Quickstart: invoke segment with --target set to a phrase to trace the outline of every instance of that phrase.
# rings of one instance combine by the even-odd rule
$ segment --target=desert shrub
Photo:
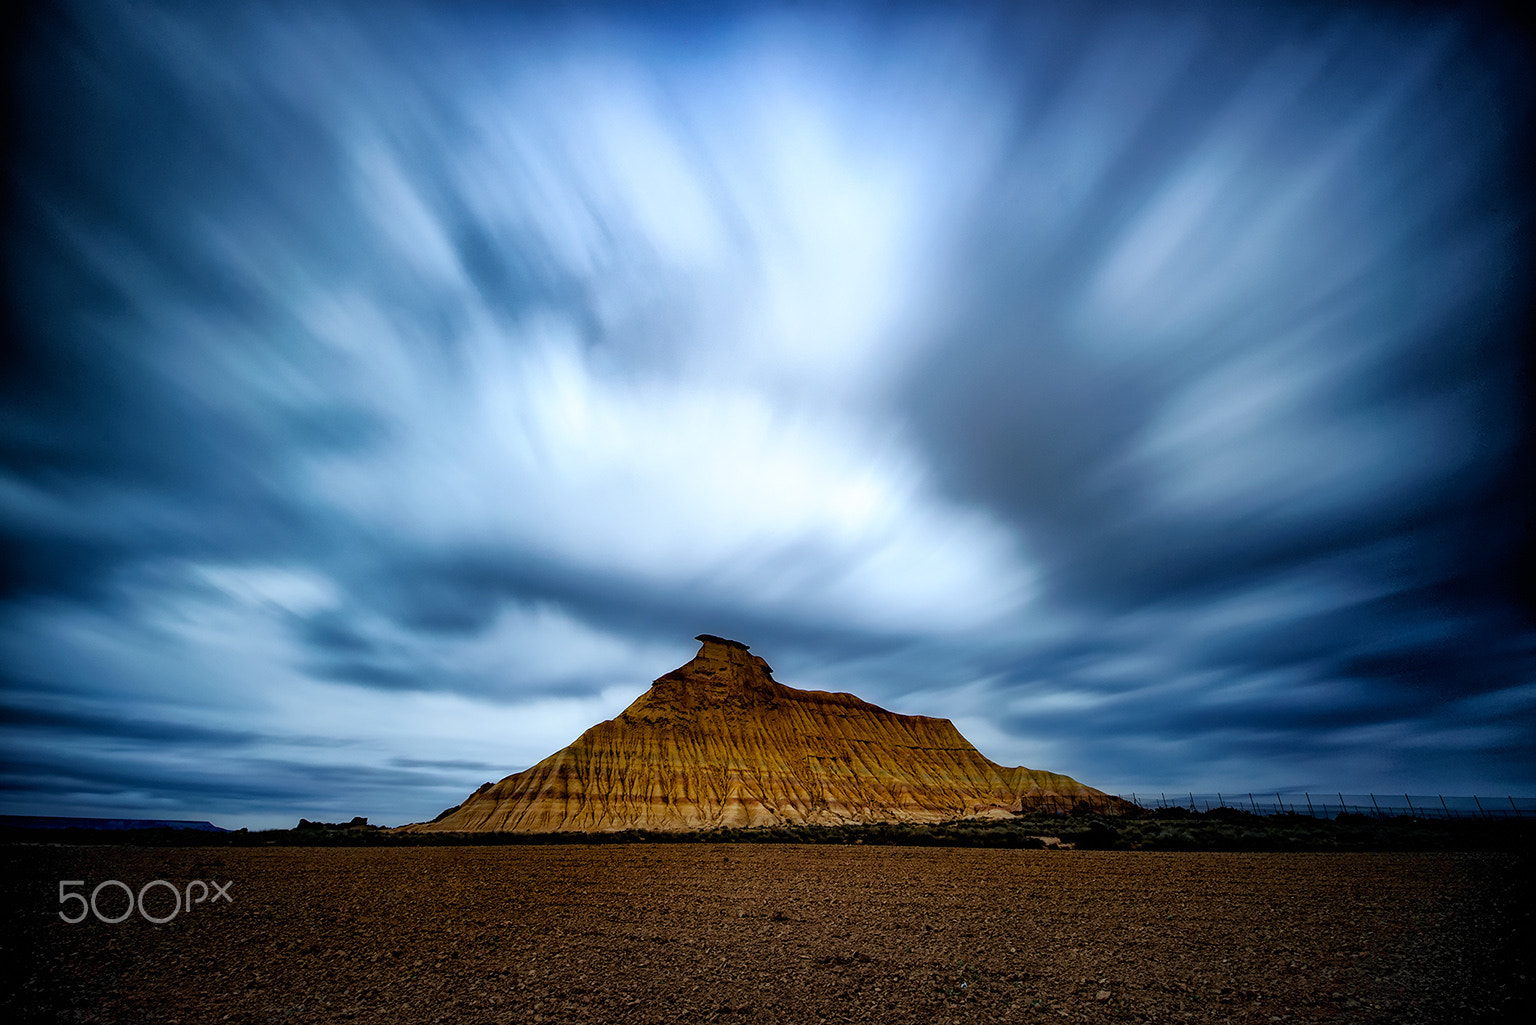
[[[1181,806],[1168,806],[1158,808],[1153,811],[1153,817],[1159,819],[1189,819],[1199,814]]]
[[[1061,831],[1061,838],[1065,841],[1071,842],[1084,849],[1108,849],[1114,846],[1120,835],[1118,829],[1101,819],[1094,817],[1088,820],[1082,829],[1065,829]]]
[[[1211,845],[1198,841],[1193,833],[1185,829],[1163,829],[1151,843],[1158,849],[1167,850],[1189,850]]]

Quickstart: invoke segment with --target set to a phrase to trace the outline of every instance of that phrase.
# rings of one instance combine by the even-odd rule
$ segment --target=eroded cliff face
[[[403,827],[413,831],[610,831],[626,829],[693,830],[724,826],[940,821],[963,816],[1005,815],[1040,797],[1105,801],[1105,794],[1060,774],[995,765],[968,743],[948,720],[892,713],[849,694],[794,689],[773,681],[769,665],[738,642],[701,634],[702,649],[691,662],[661,677],[618,717],[590,728],[572,744],[528,769],[479,790],[454,811],[434,822]]]

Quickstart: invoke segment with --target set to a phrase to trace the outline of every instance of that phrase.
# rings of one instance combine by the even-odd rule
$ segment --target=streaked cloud
[[[479,10],[402,5],[361,18],[347,6],[188,8],[145,4],[39,9],[22,28],[8,286],[18,347],[0,390],[0,657],[9,778],[18,811],[241,813],[254,823],[359,813],[386,820],[427,817],[483,780],[547,755],[688,657],[700,630],[742,637],[792,684],[851,690],[894,709],[955,717],[995,760],[1045,766],[1111,789],[1268,787],[1306,778],[1341,787],[1530,788],[1533,654],[1526,330],[1530,322],[1529,44],[1483,11],[1124,4],[1094,15],[1042,5],[804,11],[767,4],[661,18],[639,8]]]

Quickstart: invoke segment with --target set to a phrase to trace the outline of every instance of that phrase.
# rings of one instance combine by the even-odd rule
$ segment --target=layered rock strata
[[[436,821],[403,827],[411,831],[526,832],[705,829],[723,826],[940,821],[969,816],[1004,816],[1053,801],[1064,807],[1082,799],[1102,807],[1116,800],[1056,772],[999,766],[982,756],[947,719],[895,714],[849,694],[799,690],[776,682],[767,663],[739,642],[701,634],[702,649],[692,661],[660,678],[619,716],[590,728],[573,743],[526,770],[485,786]]]

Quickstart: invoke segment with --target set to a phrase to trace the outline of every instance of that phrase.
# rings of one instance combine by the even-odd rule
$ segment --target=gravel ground
[[[21,845],[2,848],[7,925],[0,954],[8,968],[0,1019],[13,1022],[666,1022],[973,1022],[1073,1020],[1095,1022],[1501,1022],[1530,996],[1523,943],[1530,928],[1529,860],[1508,855],[1164,853],[825,846],[672,844],[584,846],[364,848],[116,848]],[[59,879],[129,883],[202,879],[226,883],[231,900],[204,901],[161,926],[135,915],[118,924],[60,921]],[[108,886],[97,905],[110,918],[128,907],[121,891]],[[146,894],[152,915],[170,914],[170,891],[158,886]]]

